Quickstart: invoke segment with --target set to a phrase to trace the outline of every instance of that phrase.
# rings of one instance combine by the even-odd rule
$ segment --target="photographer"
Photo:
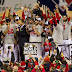
[[[36,65],[32,71],[33,72],[45,72],[45,70],[43,66],[41,64],[40,66]]]

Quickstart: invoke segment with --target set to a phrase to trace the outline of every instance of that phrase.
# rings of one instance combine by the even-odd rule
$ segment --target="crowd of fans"
[[[44,58],[43,59],[41,55],[39,59],[37,57],[33,58],[29,53],[29,59],[24,61],[19,62],[21,63],[17,62],[14,63],[10,62],[7,61],[3,63],[0,61],[0,68],[1,72],[71,72],[72,70],[72,65],[69,59],[63,57],[63,53],[61,52],[60,54],[56,55],[56,56],[52,54],[50,57],[49,55]]]
[[[38,0],[38,3],[35,3],[33,9],[29,9],[29,7],[22,7],[20,4],[19,6],[22,10],[22,17],[19,17],[11,7],[8,8],[9,12],[8,17],[5,17],[6,11],[5,9],[3,16],[2,17],[2,21],[0,23],[0,71],[3,72],[26,72],[24,71],[31,72],[72,72],[72,67],[71,63],[72,61],[72,57],[71,55],[71,59],[70,61],[68,57],[63,55],[63,52],[59,50],[59,48],[57,44],[63,43],[62,42],[62,37],[59,35],[62,35],[62,29],[60,25],[61,25],[62,19],[64,22],[68,21],[67,22],[69,26],[71,25],[70,22],[70,17],[68,17],[68,14],[63,16],[60,13],[58,9],[58,7],[56,4],[54,11],[55,12],[50,11],[49,7],[48,9],[47,7],[47,13],[46,11],[40,2]],[[40,58],[30,56],[32,55],[30,53],[29,55],[29,59],[27,60],[26,61],[23,53],[23,49],[25,41],[26,42],[41,42],[42,44],[43,49],[44,47],[45,53],[45,57],[40,56]],[[63,27],[64,32],[63,39],[66,40],[70,40],[70,38],[71,40],[70,33],[69,29],[67,30],[65,29],[70,28],[70,27],[66,26],[68,27],[66,28],[65,23],[62,25]],[[10,16],[10,12],[13,11],[13,17]],[[67,13],[68,11],[68,9],[65,5],[64,7],[66,10]],[[65,34],[65,30],[68,31]],[[65,37],[66,36],[68,37]]]

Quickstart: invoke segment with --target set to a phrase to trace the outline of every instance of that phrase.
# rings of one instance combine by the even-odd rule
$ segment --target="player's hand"
[[[28,29],[28,26],[26,26],[26,29]]]
[[[1,44],[3,44],[3,41],[1,41]]]
[[[34,56],[32,59],[35,61],[35,60]]]
[[[38,65],[34,65],[36,66],[33,68],[38,69]]]
[[[60,60],[58,60],[60,64],[62,64]]]
[[[44,47],[44,45],[41,46]]]
[[[56,9],[58,8],[58,5],[55,5]]]
[[[37,2],[40,4],[40,1]]]
[[[47,9],[49,13],[50,11],[49,6]]]
[[[39,60],[43,59],[42,58],[42,56],[40,56]]]
[[[64,9],[68,10],[68,7],[66,6],[64,6]]]
[[[40,68],[44,68],[41,64],[40,67]]]
[[[10,28],[10,24],[8,24],[8,28]]]
[[[4,37],[2,34],[1,38],[3,39]]]
[[[17,28],[17,31],[19,31],[19,28]]]
[[[31,54],[29,54],[29,58],[32,58]]]

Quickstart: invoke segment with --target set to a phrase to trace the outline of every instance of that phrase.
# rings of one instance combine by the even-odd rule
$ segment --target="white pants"
[[[0,48],[1,52],[0,59],[2,63],[3,61],[3,47]]]
[[[69,47],[67,46],[63,46],[62,50],[63,50],[64,57],[68,57],[69,59]],[[63,40],[63,44],[70,44],[72,42],[69,40]]]
[[[59,52],[59,54],[62,50],[62,47],[58,46]]]
[[[11,61],[11,49],[8,49],[8,46],[11,46],[13,50],[12,50],[14,53],[14,44],[4,44],[4,50],[2,51],[3,55],[3,61],[8,61],[6,60]]]
[[[15,62],[18,61],[18,50],[19,52],[19,61],[20,59],[20,54],[19,45],[15,45],[14,52],[15,58]]]
[[[65,44],[70,44],[72,42],[69,40],[63,40],[63,43],[60,45],[66,45],[64,46],[60,46],[62,47],[58,46],[60,47],[59,50],[61,50],[63,52],[64,56],[64,57],[68,57],[69,59],[69,47]]]

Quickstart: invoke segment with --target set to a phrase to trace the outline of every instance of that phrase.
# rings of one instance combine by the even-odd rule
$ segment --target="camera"
[[[33,65],[33,62],[30,62],[30,65]]]
[[[37,67],[40,68],[40,66]]]
[[[60,61],[55,61],[57,63]]]
[[[51,43],[52,47],[56,48],[56,44],[52,41]]]

